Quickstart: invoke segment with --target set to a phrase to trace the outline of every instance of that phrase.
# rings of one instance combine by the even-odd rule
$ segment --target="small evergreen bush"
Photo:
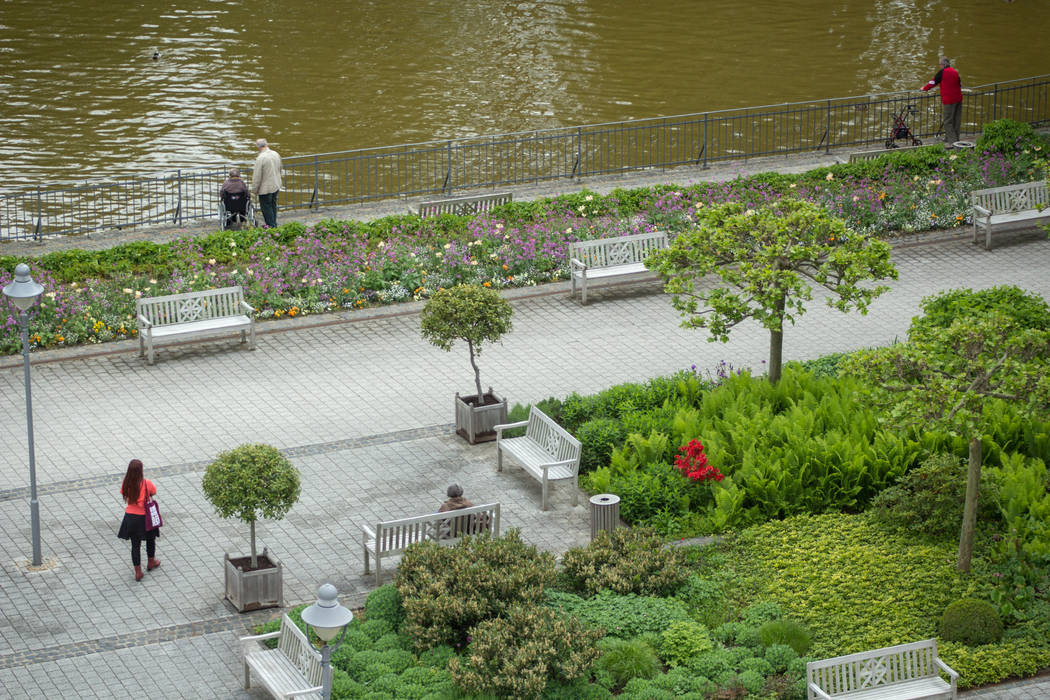
[[[684,603],[691,614],[702,624],[709,628],[714,628],[724,623],[727,613],[727,603],[724,591],[719,583],[694,575],[689,577],[674,596]]]
[[[969,646],[977,646],[1000,641],[1003,635],[1003,625],[998,612],[989,602],[971,598],[964,598],[951,603],[945,610],[940,623],[940,637],[947,641],[960,642]]]
[[[660,660],[651,646],[639,638],[628,640],[608,638],[601,643],[602,653],[598,660],[598,667],[612,675],[616,687],[622,687],[635,678],[651,679],[661,670]]]
[[[705,627],[698,623],[691,621],[673,623],[663,632],[660,650],[660,655],[670,667],[688,666],[692,660],[701,654],[712,649],[714,645]]]
[[[1012,285],[1002,285],[977,291],[966,288],[947,290],[923,299],[921,303],[923,314],[912,319],[909,335],[913,335],[919,328],[947,328],[958,318],[971,318],[975,316],[994,313],[1005,315],[1019,327],[1025,329],[1050,330],[1050,306],[1041,296]]]
[[[569,684],[585,675],[599,656],[597,642],[601,635],[599,631],[586,628],[577,620],[541,606],[515,606],[505,610],[501,617],[483,621],[470,629],[471,643],[465,656],[449,659],[449,670],[457,686],[467,693],[493,693],[500,697],[529,699],[541,697],[550,679]]]
[[[394,584],[385,584],[374,590],[367,596],[364,608],[366,620],[385,620],[395,632],[400,630],[405,615],[401,600],[401,596]]]
[[[468,537],[450,547],[431,542],[423,542],[410,546],[403,556],[394,582],[401,595],[406,617],[403,631],[414,639],[419,650],[448,643],[457,649],[466,645],[469,628],[479,623],[497,616],[515,604],[534,606],[542,600],[544,588],[555,580],[554,557],[549,553],[541,553],[521,540],[520,531],[512,528],[504,537]]]
[[[770,601],[763,601],[751,605],[742,610],[740,614],[741,621],[746,625],[751,626],[759,626],[767,622],[777,620],[782,618],[784,614],[781,608],[777,603]]]
[[[684,565],[684,554],[677,548],[667,548],[656,533],[646,528],[617,528],[612,533],[602,532],[587,547],[569,549],[563,557],[564,577],[574,591],[589,595],[605,589],[624,594],[629,593],[660,596],[672,595],[679,589],[689,575]]]
[[[628,639],[647,634],[660,634],[674,623],[690,621],[690,616],[680,601],[670,598],[639,596],[635,594],[621,595],[606,589],[590,599],[562,592],[548,592],[546,598],[548,606],[578,618],[589,626],[603,630],[607,636]]]
[[[584,473],[590,472],[597,468],[608,465],[611,452],[622,445],[625,437],[621,421],[608,418],[598,418],[583,423],[575,433],[576,438],[581,442],[582,447],[581,454],[580,471]]]
[[[764,657],[766,661],[770,663],[776,673],[785,673],[790,669],[799,656],[794,649],[786,644],[781,644],[775,643],[766,647]]]
[[[758,637],[764,647],[768,647],[775,644],[785,644],[789,646],[800,656],[804,655],[812,645],[811,635],[808,629],[794,620],[785,619],[771,621],[764,624],[758,629]]]

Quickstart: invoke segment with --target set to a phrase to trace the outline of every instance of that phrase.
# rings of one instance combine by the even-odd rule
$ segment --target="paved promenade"
[[[453,391],[469,392],[473,379],[464,347],[443,353],[419,339],[418,304],[361,316],[312,317],[298,324],[264,324],[255,353],[226,340],[162,349],[153,368],[138,358],[136,342],[34,354],[33,392],[44,555],[53,565],[47,572],[26,572],[29,544],[23,378],[18,357],[0,363],[2,407],[0,478],[0,697],[101,698],[262,698],[240,690],[238,634],[270,612],[239,616],[223,602],[222,552],[247,552],[247,526],[217,518],[201,493],[202,469],[220,451],[248,441],[269,442],[285,450],[302,474],[302,498],[284,521],[259,523],[259,540],[284,562],[287,603],[312,601],[319,582],[332,581],[350,606],[360,605],[375,581],[362,575],[360,525],[378,520],[433,511],[451,482],[459,482],[473,502],[501,501],[505,527],[521,527],[525,539],[557,554],[589,539],[586,499],[573,509],[567,485],[552,486],[552,508],[541,513],[539,485],[513,465],[497,475],[493,445],[470,447],[450,434]],[[692,365],[709,369],[723,359],[738,367],[762,368],[769,334],[752,323],[740,326],[728,344],[707,343],[705,333],[678,328],[678,317],[654,283],[600,291],[586,308],[569,301],[561,284],[513,293],[514,331],[481,357],[482,380],[515,403],[596,391],[616,383],[667,374]],[[864,316],[830,311],[816,298],[798,324],[785,331],[785,358],[802,359],[889,342],[904,335],[922,297],[943,289],[1013,283],[1050,298],[1050,242],[1040,237],[1020,238],[990,252],[972,245],[961,234],[940,242],[896,248],[900,279]],[[157,548],[164,565],[137,584],[132,579],[127,544],[114,536],[123,510],[118,491],[124,468],[131,457],[144,459],[148,476],[157,482],[166,524]],[[1046,679],[981,691],[981,697],[1026,700],[1050,697]]]

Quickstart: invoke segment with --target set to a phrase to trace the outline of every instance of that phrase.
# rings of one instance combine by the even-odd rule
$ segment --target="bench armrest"
[[[501,435],[503,430],[524,427],[528,425],[528,420],[524,420],[526,421],[522,421],[506,424],[499,424],[494,426],[494,430],[496,431],[498,435]]]
[[[138,321],[140,325],[146,328],[151,328],[153,324],[150,321],[140,314],[138,317]]]
[[[992,213],[991,211],[979,205],[974,205],[973,207],[975,214],[986,217],[990,216]]]
[[[816,697],[822,698],[825,700],[831,700],[831,696],[821,689],[817,684],[813,683],[809,683],[808,686],[809,690],[813,692]]]
[[[953,688],[955,687],[959,674],[938,657],[934,657],[934,662],[939,668],[950,676]]]
[[[552,467],[563,466],[567,466],[572,464],[577,461],[574,457],[573,459],[570,459],[552,462],[543,463],[539,465],[545,471]]]
[[[283,694],[283,697],[288,698],[293,698],[301,695],[314,694],[322,691],[322,686],[319,686],[311,688],[306,689],[291,691],[287,692]]]
[[[280,635],[280,631],[275,631],[273,632],[257,635],[248,636],[239,638],[240,642],[254,641],[275,638]]]
[[[572,269],[587,270],[587,265],[580,261],[574,258],[570,259],[570,266]]]
[[[240,303],[242,307],[250,313],[255,313],[256,309],[243,300],[241,300]]]
[[[376,532],[366,525],[362,525],[362,530],[365,535],[372,538],[376,538]]]

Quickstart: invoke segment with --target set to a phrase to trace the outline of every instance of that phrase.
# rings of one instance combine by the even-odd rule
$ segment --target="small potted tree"
[[[422,312],[421,329],[423,338],[437,347],[449,351],[457,339],[466,342],[475,379],[475,392],[473,396],[461,397],[457,391],[455,399],[456,432],[472,444],[495,439],[495,426],[507,422],[507,401],[495,395],[490,387],[487,393],[483,392],[477,358],[481,352],[483,344],[498,341],[502,335],[511,329],[512,307],[499,293],[492,289],[476,285],[458,285],[451,288],[440,290],[429,299]]]
[[[250,556],[231,558],[228,551],[225,556],[225,575],[226,597],[240,612],[281,605],[283,594],[282,565],[265,547],[261,556],[257,553],[255,524],[258,517],[277,520],[284,517],[300,496],[300,474],[287,458],[272,446],[260,444],[246,444],[219,454],[215,461],[207,467],[202,482],[203,492],[222,518],[235,517],[250,525]]]

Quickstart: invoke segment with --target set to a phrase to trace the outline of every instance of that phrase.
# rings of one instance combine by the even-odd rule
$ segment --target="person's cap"
[[[448,487],[447,492],[447,496],[450,498],[454,498],[461,497],[463,493],[463,489],[457,484],[453,484]]]

